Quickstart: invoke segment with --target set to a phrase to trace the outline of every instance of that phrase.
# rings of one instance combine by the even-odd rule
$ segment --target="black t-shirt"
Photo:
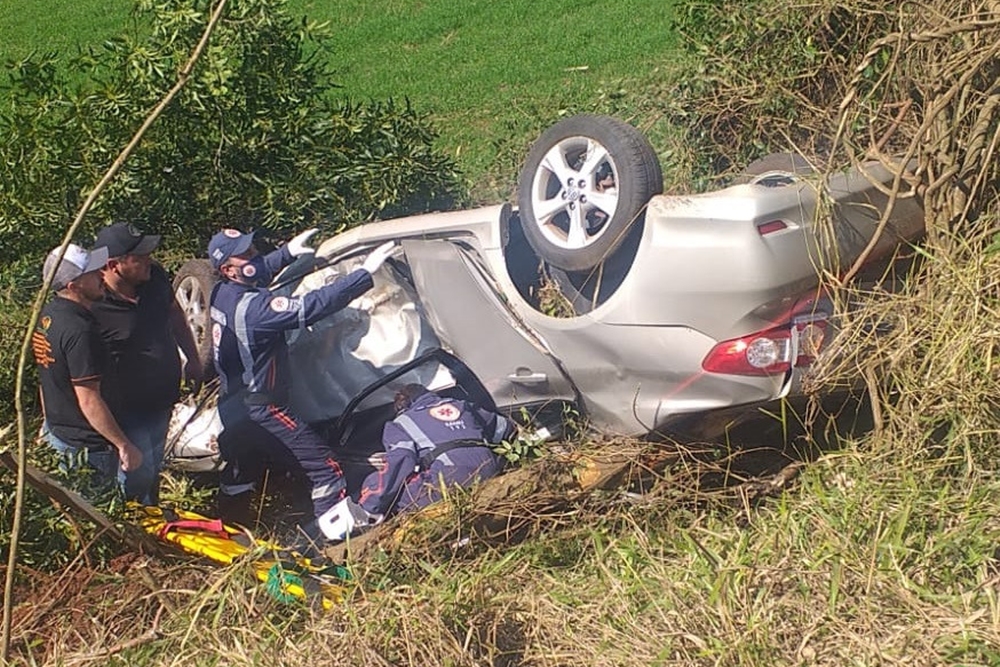
[[[91,427],[80,409],[73,384],[103,379],[110,364],[108,352],[100,336],[97,321],[87,308],[71,300],[56,296],[43,308],[34,332],[32,342],[34,355],[38,369],[46,417],[49,427],[57,437],[72,446],[99,449],[109,447],[110,443]]]
[[[119,405],[116,415],[167,409],[176,402],[180,395],[181,368],[176,339],[170,324],[169,315],[174,299],[171,283],[164,270],[154,262],[151,268],[151,279],[137,288],[137,298],[134,302],[108,291],[104,299],[94,304],[92,310],[100,326],[101,335],[110,350],[113,362],[113,382]]]

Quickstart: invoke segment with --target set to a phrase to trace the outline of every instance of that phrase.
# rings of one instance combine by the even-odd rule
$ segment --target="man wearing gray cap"
[[[143,454],[143,466],[125,476],[125,494],[145,505],[158,505],[159,479],[168,427],[174,404],[178,400],[183,375],[196,384],[202,379],[202,370],[194,340],[183,312],[176,302],[170,280],[163,268],[153,261],[151,254],[160,244],[161,236],[144,234],[131,224],[117,222],[99,230],[93,251],[107,249],[108,261],[102,272],[104,296],[93,304],[92,311],[100,327],[101,335],[111,354],[112,368],[109,380],[114,383],[119,399],[114,407],[115,417],[125,433]],[[183,374],[177,347],[182,349],[187,359]]]
[[[43,279],[50,279],[55,294],[42,310],[32,338],[33,352],[38,369],[49,444],[63,456],[68,467],[84,465],[92,469],[98,486],[123,482],[125,472],[137,469],[142,465],[142,454],[126,436],[113,416],[102,390],[102,380],[108,368],[108,354],[95,319],[90,310],[92,304],[103,296],[100,273],[107,260],[106,248],[91,252],[71,243],[60,261],[60,247],[51,251],[44,264]]]

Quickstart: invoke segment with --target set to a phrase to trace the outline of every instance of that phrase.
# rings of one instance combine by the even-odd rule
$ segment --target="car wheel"
[[[641,232],[644,208],[652,196],[662,192],[663,182],[659,161],[645,136],[633,126],[611,117],[592,115],[578,115],[564,119],[545,131],[533,145],[521,172],[518,197],[521,221],[528,241],[540,258],[552,265],[568,271],[584,271],[595,267],[620,248],[627,237]]]
[[[781,187],[797,182],[800,176],[813,174],[815,170],[807,160],[798,154],[790,153],[773,153],[750,163],[744,172],[733,180],[733,184],[751,184],[762,185],[766,187]]]
[[[214,366],[212,356],[211,328],[209,310],[212,289],[219,280],[218,272],[214,270],[208,260],[194,259],[185,263],[175,275],[173,283],[175,297],[183,312],[194,338],[200,360],[205,371],[205,380],[214,375]]]

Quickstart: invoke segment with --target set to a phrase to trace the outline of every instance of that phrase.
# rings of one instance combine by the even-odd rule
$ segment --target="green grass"
[[[87,610],[95,621],[78,628],[25,609],[24,632],[48,640],[35,646],[37,664],[61,664],[140,635],[164,598],[177,611],[163,615],[158,639],[131,643],[112,664],[282,665],[349,664],[398,665],[735,665],[995,665],[1000,657],[1000,609],[996,591],[995,546],[1000,535],[994,509],[1000,500],[1000,484],[993,476],[971,477],[943,488],[935,487],[948,461],[911,462],[901,473],[897,451],[848,445],[840,453],[815,462],[785,495],[750,511],[734,496],[720,494],[694,508],[689,476],[670,475],[638,504],[614,498],[579,504],[556,529],[539,530],[531,540],[488,549],[473,543],[446,558],[412,547],[358,564],[355,596],[326,614],[270,601],[246,569],[213,570],[147,565],[160,582],[147,589],[132,575],[95,587]],[[45,649],[61,651],[61,663]]]
[[[354,100],[409,100],[420,111],[430,114],[441,136],[439,147],[457,160],[468,178],[473,195],[482,200],[508,198],[528,143],[561,114],[582,111],[615,111],[619,97],[638,94],[655,80],[660,65],[676,57],[677,37],[671,29],[674,0],[623,0],[612,5],[594,0],[581,0],[566,8],[530,0],[391,0],[361,4],[352,0],[289,0],[288,11],[293,16],[328,22],[333,33],[328,56],[341,87],[334,94]],[[123,30],[132,3],[127,0],[79,0],[69,4],[7,0],[0,24],[0,59],[23,58],[33,49],[55,50],[67,56],[79,46],[93,46]]]
[[[462,3],[409,0],[361,5],[343,0],[325,3],[304,3],[303,10],[311,16],[330,19],[335,35],[332,61],[349,94],[378,98],[406,96],[432,112],[444,113],[481,107],[498,109],[526,95],[534,100],[545,91],[570,86],[580,77],[621,77],[643,71],[662,55],[677,47],[670,31],[671,3],[660,0],[626,0],[614,4],[612,12],[607,3],[590,0],[574,3],[571,11],[558,11],[551,4],[526,1],[466,0]]]
[[[21,59],[33,52],[43,53],[53,51],[63,54],[73,54],[78,46],[97,45],[103,40],[120,33],[134,4],[131,0],[109,0],[105,2],[86,0],[67,2],[59,0],[43,0],[39,2],[31,2],[27,0],[4,0],[0,18],[0,57],[3,61]]]
[[[676,36],[670,31],[673,3],[667,0],[625,0],[612,5],[594,0],[584,0],[566,8],[528,0],[466,0],[458,2],[407,0],[359,5],[347,0],[304,4],[307,14],[330,18],[335,34],[332,62],[348,96],[375,99],[408,98],[420,109],[432,113],[441,131],[445,148],[476,174],[496,155],[492,143],[501,140],[505,126],[550,124],[556,113],[566,108],[588,108],[605,89],[621,87],[614,82],[642,77],[676,50]],[[549,118],[537,118],[541,109]]]

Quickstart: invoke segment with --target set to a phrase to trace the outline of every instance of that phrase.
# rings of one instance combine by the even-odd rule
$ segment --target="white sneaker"
[[[368,512],[361,506],[348,497],[344,499],[328,510],[317,519],[318,526],[326,539],[333,541],[341,541],[345,539],[351,534],[365,528],[372,527],[382,522],[384,516],[380,514],[372,514]]]

